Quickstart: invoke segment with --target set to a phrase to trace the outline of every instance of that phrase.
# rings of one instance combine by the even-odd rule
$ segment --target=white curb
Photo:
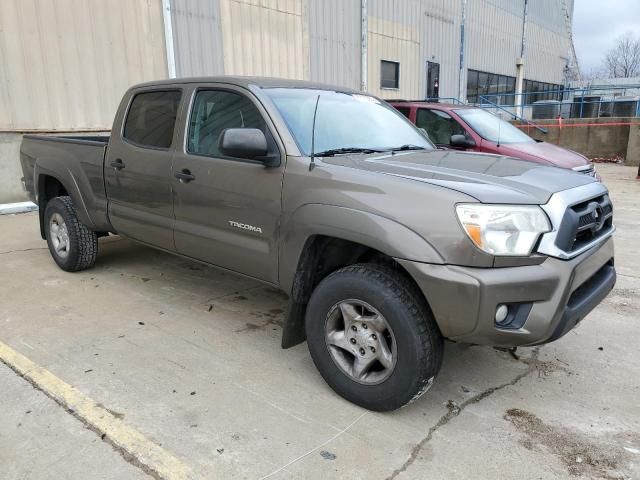
[[[17,202],[19,203],[14,203],[0,204],[0,215],[12,214],[23,213],[34,211],[38,209],[37,205],[32,202]]]

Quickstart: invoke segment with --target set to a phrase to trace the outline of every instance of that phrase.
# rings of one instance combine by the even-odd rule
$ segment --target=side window
[[[407,118],[411,117],[410,116],[410,108],[408,107],[394,107]]]
[[[129,108],[124,127],[124,138],[138,145],[159,148],[169,148],[172,142],[178,108],[180,103],[181,90],[171,90],[169,91],[155,91],[140,93],[135,96]]]
[[[439,110],[423,109],[418,110],[416,118],[416,126],[426,130],[430,139],[436,144],[441,145],[449,145],[451,136],[457,134],[465,135],[465,130],[458,122],[445,112]]]
[[[226,128],[256,128],[262,130],[266,137],[271,151],[272,150],[273,140],[262,116],[253,103],[243,95],[233,92],[218,90],[205,90],[197,92],[194,102],[190,119],[187,150],[191,153],[213,156],[221,156],[218,146],[219,137]]]

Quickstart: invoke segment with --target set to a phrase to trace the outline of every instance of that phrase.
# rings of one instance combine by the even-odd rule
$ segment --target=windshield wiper
[[[387,150],[393,152],[398,151],[421,150],[426,150],[426,148],[421,146],[410,144],[406,144],[401,146],[393,148]]]
[[[345,147],[341,148],[331,149],[315,153],[314,152],[314,156],[321,157],[326,157],[338,155],[342,154],[357,153],[367,154],[370,153],[378,153],[383,151],[383,150],[367,148],[351,147]]]

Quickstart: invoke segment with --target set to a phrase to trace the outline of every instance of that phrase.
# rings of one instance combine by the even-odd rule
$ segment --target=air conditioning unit
[[[612,110],[612,116],[617,117],[635,117],[638,112],[638,105],[640,101],[640,97],[636,96],[623,96],[615,98],[611,103],[613,107]]]
[[[581,97],[574,97],[571,112],[571,118],[598,118],[599,116],[600,103],[601,97],[599,96],[585,96]]]
[[[561,102],[557,100],[542,100],[532,103],[532,119],[553,119],[559,117],[561,113]]]

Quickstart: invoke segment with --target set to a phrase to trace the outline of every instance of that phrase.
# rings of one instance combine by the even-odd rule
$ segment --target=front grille
[[[571,206],[566,210],[556,238],[556,244],[558,248],[568,253],[574,252],[604,236],[612,229],[613,223],[613,208],[608,195],[605,194]]]

